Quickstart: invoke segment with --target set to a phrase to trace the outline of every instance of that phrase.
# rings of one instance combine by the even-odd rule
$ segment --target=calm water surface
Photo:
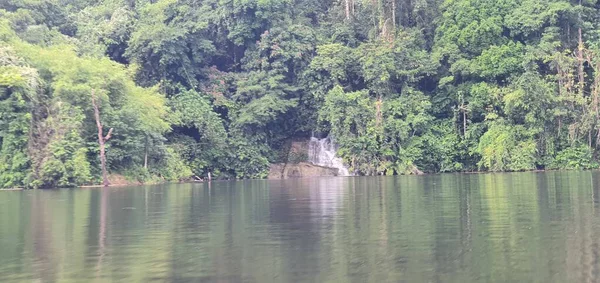
[[[0,281],[77,282],[97,281],[145,282],[150,281],[209,282],[592,282],[600,280],[600,174],[596,172],[530,173],[466,175],[437,175],[418,177],[373,177],[323,178],[277,181],[246,181],[167,185],[124,188],[18,191],[0,192]]]

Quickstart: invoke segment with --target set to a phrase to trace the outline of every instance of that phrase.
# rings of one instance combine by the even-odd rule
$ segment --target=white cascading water
[[[339,176],[350,176],[349,170],[345,167],[341,158],[336,157],[336,152],[337,148],[333,140],[328,137],[323,139],[319,139],[315,137],[311,137],[309,144],[308,155],[308,161],[315,165],[326,167],[334,168],[338,169]]]

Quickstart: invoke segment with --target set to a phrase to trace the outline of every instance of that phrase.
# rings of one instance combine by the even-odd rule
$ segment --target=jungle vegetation
[[[0,188],[23,187],[39,188],[96,184],[102,181],[99,140],[106,140],[106,166],[109,172],[144,182],[180,180],[210,173],[217,178],[265,178],[270,163],[281,161],[281,152],[292,139],[309,138],[314,132],[333,137],[339,145],[339,155],[357,175],[406,174],[413,172],[496,171],[598,168],[600,157],[600,4],[590,0],[144,0],[0,0]],[[100,118],[96,124],[95,105]]]

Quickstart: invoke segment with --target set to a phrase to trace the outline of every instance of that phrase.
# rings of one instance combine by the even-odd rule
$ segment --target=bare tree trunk
[[[562,99],[563,95],[563,90],[564,86],[563,75],[561,71],[560,64],[562,63],[558,60],[557,59],[556,70],[557,68],[558,80],[558,92],[559,100]],[[558,118],[558,136],[560,137],[561,132],[562,120],[560,116]]]
[[[381,95],[380,95],[377,100],[376,103],[376,126],[378,127],[382,125],[382,120],[383,116],[382,115],[382,111],[383,101]]]
[[[598,62],[597,64],[596,62],[596,67],[594,79],[594,85],[593,96],[594,106],[595,116],[597,120],[599,117],[599,99],[598,94],[600,86],[600,75],[597,73],[600,72],[600,62]],[[590,62],[591,64],[591,59]]]
[[[144,168],[147,169],[148,167],[148,137],[146,136],[145,146],[144,163]]]
[[[463,109],[463,137],[466,137],[467,123],[467,116],[466,111],[467,110]]]
[[[396,32],[396,0],[392,0],[392,16],[393,22],[394,32]]]
[[[461,105],[459,106],[459,110],[462,111],[463,125],[463,137],[466,137],[467,125],[467,107],[465,104],[464,96],[461,95]]]
[[[145,151],[144,162],[144,168],[147,169],[148,167],[148,156],[147,147]]]
[[[579,92],[581,96],[583,96],[584,86],[584,68],[583,63],[584,65],[583,50],[584,48],[582,40],[582,31],[580,27],[578,30],[578,52],[577,54],[578,66]]]
[[[579,93],[582,97],[583,96],[584,88],[584,70],[583,66],[584,62],[583,55],[583,50],[584,48],[582,38],[582,30],[580,26],[578,29],[578,51],[577,55],[578,65]],[[581,14],[579,11],[578,15],[579,25],[581,25]],[[579,7],[581,8],[582,4],[582,0],[579,0]]]
[[[105,143],[107,141],[111,138],[112,133],[113,129],[111,128],[106,136],[103,135],[103,128],[101,123],[100,116],[99,107],[96,98],[94,90],[92,90],[92,103],[94,110],[95,119],[98,130],[98,140],[100,148],[100,153],[101,167],[103,179],[103,185],[107,188],[110,184],[108,177],[106,166]]]
[[[559,115],[558,122],[558,136],[560,139],[562,124],[562,119]]]
[[[350,20],[350,11],[351,7],[350,2],[352,0],[345,0],[345,10],[346,20]]]

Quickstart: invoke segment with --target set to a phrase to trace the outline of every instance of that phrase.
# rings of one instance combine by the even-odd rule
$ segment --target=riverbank
[[[264,179],[252,179],[255,180],[274,180],[297,179],[315,178],[324,177],[376,177],[374,176],[339,176],[336,168],[330,168],[303,162],[295,164],[289,164],[279,163],[271,164],[269,175]],[[414,174],[396,175],[391,175],[388,177],[397,176],[421,176],[444,175],[473,175],[523,173],[546,173],[553,172],[600,171],[600,169],[555,169],[541,170],[516,171],[474,171],[452,172],[441,172]],[[192,179],[185,181],[174,182],[170,181],[152,182],[148,182],[130,181],[121,175],[117,175],[120,176],[111,180],[111,184],[107,187],[116,188],[121,187],[168,184],[207,183],[207,181],[196,181]],[[105,187],[101,184],[94,184],[92,185],[86,185],[71,187],[74,188],[100,188]],[[0,191],[15,191],[28,190],[25,188],[8,188],[4,189],[0,189]],[[217,179],[211,182],[221,181]],[[234,180],[245,180],[243,179],[231,179]],[[376,175],[379,176],[388,176],[386,175]]]

